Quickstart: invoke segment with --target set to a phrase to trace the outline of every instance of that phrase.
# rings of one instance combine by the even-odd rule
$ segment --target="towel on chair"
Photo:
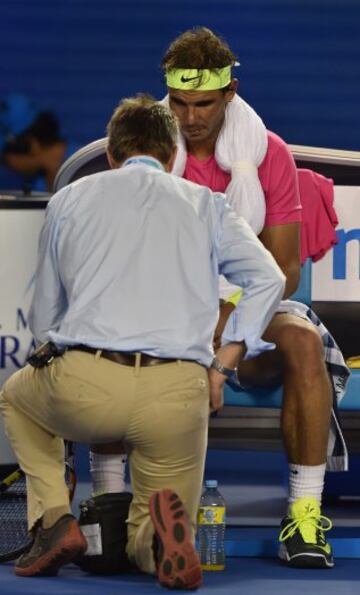
[[[334,206],[334,189],[333,180],[325,177],[318,173],[307,169],[297,169],[302,210],[301,237],[301,262],[304,263],[307,258],[311,257],[314,262],[320,260],[328,250],[332,248],[337,242],[337,238],[335,229],[338,223],[337,215]]]

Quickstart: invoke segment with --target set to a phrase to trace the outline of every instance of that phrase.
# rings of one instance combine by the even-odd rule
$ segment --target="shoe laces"
[[[299,531],[305,543],[317,543],[317,535],[320,531],[320,539],[325,543],[323,532],[328,531],[332,528],[333,525],[331,520],[327,517],[323,515],[314,516],[314,511],[310,509],[311,510],[305,510],[283,528],[279,537],[279,541],[283,542],[294,535],[298,531]]]

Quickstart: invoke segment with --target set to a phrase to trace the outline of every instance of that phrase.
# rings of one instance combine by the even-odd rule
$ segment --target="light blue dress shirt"
[[[142,156],[127,160],[121,168],[96,174],[80,179],[56,193],[49,202],[40,238],[34,297],[29,315],[30,327],[37,341],[52,340],[61,347],[82,344],[101,349],[132,352],[139,351],[158,357],[188,359],[209,366],[213,357],[212,339],[218,316],[219,293],[218,276],[220,271],[231,283],[243,287],[243,296],[225,332],[225,341],[246,341],[249,357],[273,346],[261,342],[260,337],[275,312],[283,294],[285,278],[271,255],[262,245],[245,221],[235,215],[225,203],[224,195],[165,172],[161,164],[152,157]]]

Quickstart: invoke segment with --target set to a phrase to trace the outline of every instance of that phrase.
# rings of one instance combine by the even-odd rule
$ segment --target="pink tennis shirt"
[[[287,145],[281,138],[268,130],[268,148],[264,159],[258,170],[258,175],[265,195],[266,209],[265,226],[271,226],[292,223],[301,221],[301,207],[296,168],[293,158]],[[207,187],[214,191],[224,192],[230,181],[231,177],[228,173],[220,169],[213,155],[204,160],[199,160],[188,153],[186,165],[183,177],[194,182]]]

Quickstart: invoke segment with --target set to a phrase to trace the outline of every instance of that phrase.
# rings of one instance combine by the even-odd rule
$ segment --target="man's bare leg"
[[[281,379],[284,386],[283,404],[281,422],[283,437],[289,462],[304,465],[316,465],[325,464],[331,412],[331,387],[325,363],[321,339],[317,331],[310,322],[289,314],[276,314],[264,335],[265,340],[276,343],[277,349],[273,352],[266,352],[252,360],[241,362],[238,367],[239,382],[265,386]]]
[[[265,340],[276,343],[276,351],[261,354],[258,358],[240,363],[238,367],[240,382],[266,386],[276,380],[281,380],[284,386],[281,422],[283,438],[289,461],[289,508],[287,516],[283,519],[280,540],[279,557],[292,566],[331,568],[334,564],[331,547],[326,541],[321,527],[320,510],[326,464],[327,447],[330,423],[332,398],[331,387],[325,363],[321,338],[316,329],[310,322],[289,314],[276,314],[264,335]],[[331,527],[330,520],[327,528]]]

